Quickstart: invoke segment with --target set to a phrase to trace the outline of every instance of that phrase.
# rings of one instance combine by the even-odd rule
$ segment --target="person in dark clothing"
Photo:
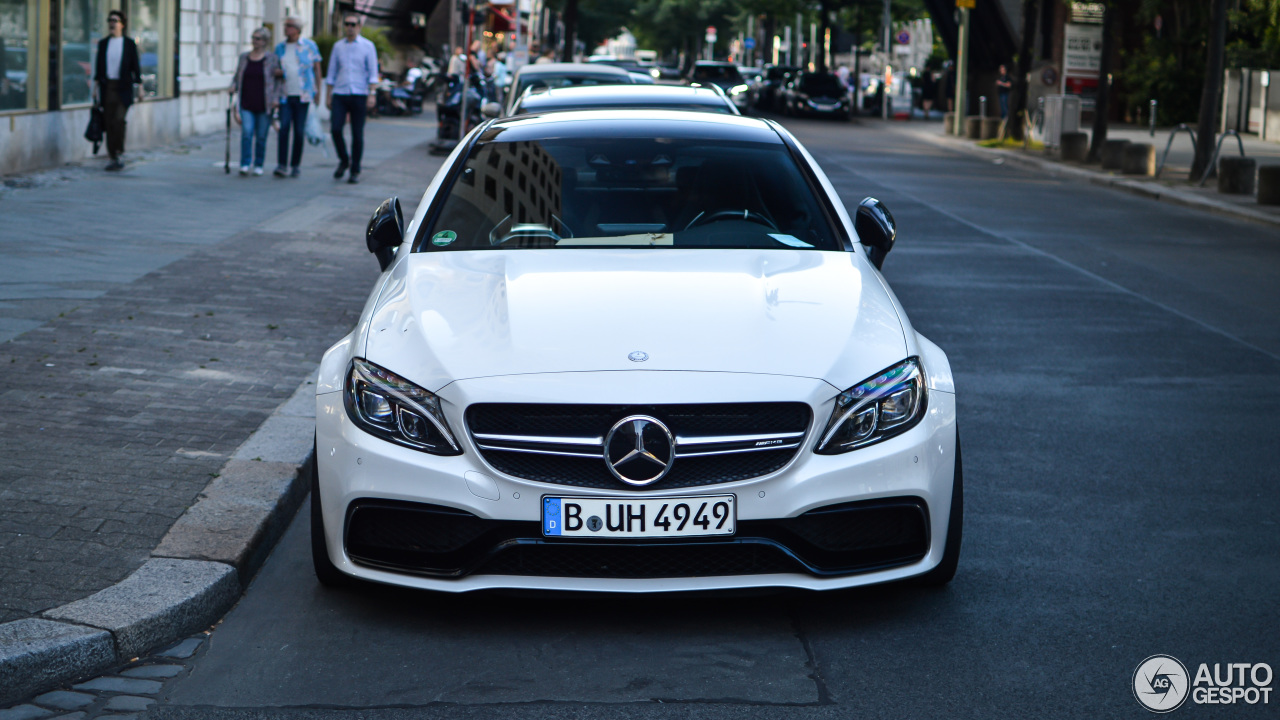
[[[996,81],[997,90],[1000,108],[1000,117],[1003,119],[1007,118],[1009,107],[1009,98],[1013,85],[1012,79],[1008,74],[1006,66],[1002,63],[999,67],[999,74]]]
[[[95,102],[101,105],[104,119],[107,149],[110,161],[105,170],[118,171],[124,167],[120,158],[123,153],[127,126],[126,113],[135,99],[140,103],[143,97],[139,57],[136,43],[124,34],[126,27],[126,16],[119,10],[111,10],[108,15],[109,35],[99,40],[95,62]]]

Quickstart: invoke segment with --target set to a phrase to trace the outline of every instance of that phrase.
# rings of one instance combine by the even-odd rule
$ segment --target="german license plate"
[[[544,497],[542,517],[544,536],[552,537],[599,538],[652,538],[718,536],[733,535],[736,531],[736,497],[732,495],[695,497],[631,498]]]

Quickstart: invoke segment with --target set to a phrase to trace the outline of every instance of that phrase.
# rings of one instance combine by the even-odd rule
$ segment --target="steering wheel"
[[[695,227],[725,220],[736,219],[757,223],[776,231],[779,230],[775,223],[763,214],[745,208],[739,211],[730,209],[717,211],[710,214],[700,213],[683,229],[687,231]]]

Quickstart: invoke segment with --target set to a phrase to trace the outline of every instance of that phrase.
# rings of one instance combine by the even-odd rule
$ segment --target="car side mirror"
[[[501,112],[501,105],[496,102],[490,101],[484,103],[481,107],[481,112],[483,116],[490,118],[496,118],[500,116]]]
[[[867,197],[860,203],[855,216],[855,229],[862,244],[867,247],[869,259],[877,269],[881,269],[885,258],[894,245],[896,238],[896,224],[892,215],[884,204],[872,197]]]
[[[404,236],[404,221],[401,206],[396,196],[383,201],[374,212],[369,221],[366,232],[367,249],[377,257],[381,270],[385,271],[394,258],[397,248],[402,244]]]

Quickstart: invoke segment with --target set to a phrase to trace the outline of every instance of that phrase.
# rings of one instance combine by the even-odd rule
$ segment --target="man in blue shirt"
[[[367,111],[374,107],[378,73],[377,53],[373,43],[360,35],[361,21],[359,15],[349,14],[344,17],[344,37],[333,45],[325,83],[331,88],[326,101],[331,113],[331,129],[339,164],[334,174],[334,179],[340,179],[350,167],[349,184],[356,184],[360,175],[363,146],[363,130]],[[352,144],[350,157],[343,139],[343,132],[348,114],[351,118]]]

